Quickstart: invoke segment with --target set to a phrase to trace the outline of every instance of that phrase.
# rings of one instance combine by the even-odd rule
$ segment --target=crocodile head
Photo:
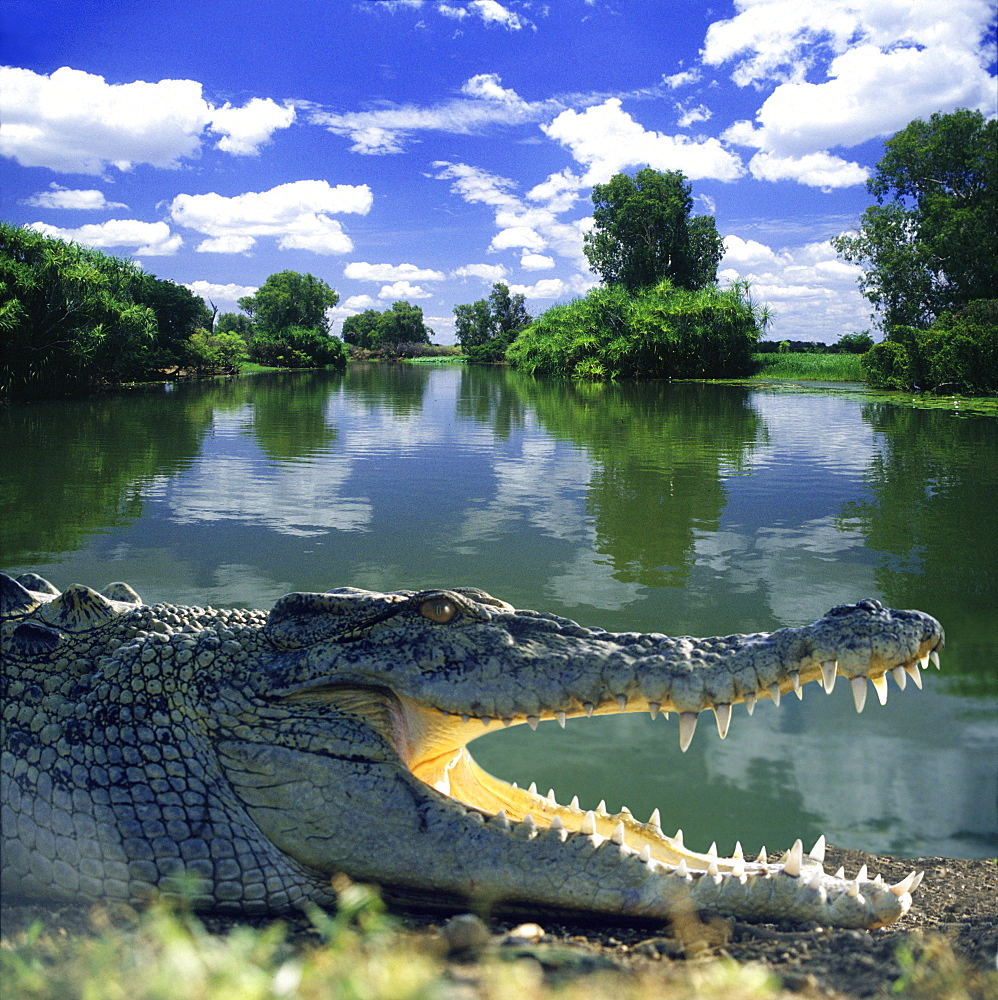
[[[721,738],[726,737],[734,705],[744,703],[750,715],[760,697],[779,703],[781,696],[814,681],[830,693],[840,675],[850,683],[858,712],[864,708],[868,681],[885,703],[888,672],[902,689],[910,677],[921,687],[920,671],[943,644],[942,630],[934,619],[918,611],[893,611],[872,600],[836,607],[814,625],[775,632],[706,639],[635,633],[613,634],[549,614],[518,610],[480,590],[468,588],[380,594],[346,588],[323,594],[289,594],[272,609],[264,633],[287,654],[270,680],[280,682],[270,692],[320,712],[327,707],[362,718],[392,748],[413,777],[463,809],[526,837],[581,835],[594,845],[613,843],[645,864],[650,876],[667,873],[689,881],[700,901],[751,917],[782,906],[784,912],[870,926],[891,921],[905,912],[920,878],[914,875],[895,886],[822,872],[823,839],[806,856],[800,842],[774,865],[764,855],[749,863],[738,848],[731,858],[693,852],[684,847],[682,833],[664,835],[658,810],[643,824],[626,809],[616,815],[563,803],[491,776],[476,764],[466,745],[492,728],[556,721],[561,727],[572,717],[639,712],[676,714],[681,749],[688,749],[701,712],[711,710]]]
[[[667,918],[686,907],[706,907],[749,919],[799,918],[843,926],[875,927],[906,913],[921,876],[914,873],[892,887],[862,869],[852,878],[823,871],[824,838],[805,855],[800,840],[779,860],[692,852],[662,829],[659,811],[642,823],[627,811],[585,810],[492,777],[476,764],[466,745],[495,728],[625,712],[676,715],[681,749],[689,747],[701,711],[712,711],[722,739],[738,702],[751,714],[759,698],[775,701],[813,681],[829,692],[842,676],[862,711],[869,682],[885,702],[888,672],[901,688],[938,654],[944,638],[938,622],[919,611],[892,611],[871,600],[838,607],[810,626],[710,639],[602,631],[549,614],[516,609],[482,591],[468,588],[380,593],[349,588],[287,595],[267,614],[140,604],[134,592],[117,584],[102,597],[82,587],[59,593],[37,577],[22,577],[5,598],[5,632],[24,675],[75,662],[76,676],[62,686],[79,745],[67,745],[68,725],[60,725],[52,746],[74,760],[59,773],[74,776],[85,804],[96,772],[87,762],[99,758],[105,785],[109,759],[132,761],[110,799],[123,802],[118,840],[140,856],[146,883],[163,890],[164,875],[197,874],[202,904],[261,910],[329,896],[329,877],[339,871],[431,905],[470,898],[482,904],[603,913],[623,918]],[[164,788],[178,834],[171,846],[169,824],[149,827],[143,847],[136,816],[154,817],[156,788]],[[10,739],[30,754],[49,728],[36,721]],[[15,765],[21,804],[28,799],[27,769]],[[58,688],[44,678],[36,690]]]

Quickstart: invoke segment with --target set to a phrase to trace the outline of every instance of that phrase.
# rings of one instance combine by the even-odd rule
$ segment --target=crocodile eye
[[[447,624],[453,619],[457,612],[457,608],[454,603],[444,598],[437,597],[426,600],[420,606],[420,613],[426,618],[439,624]]]

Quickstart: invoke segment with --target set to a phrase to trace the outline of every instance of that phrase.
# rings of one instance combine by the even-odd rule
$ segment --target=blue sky
[[[334,319],[404,299],[420,306],[440,343],[453,342],[453,306],[485,297],[496,280],[525,295],[532,314],[583,293],[595,283],[582,251],[594,184],[645,166],[682,170],[692,182],[697,211],[714,214],[727,247],[720,280],[746,279],[775,316],[769,337],[829,341],[870,325],[868,305],[858,293],[855,268],[837,259],[827,239],[854,226],[870,199],[864,185],[888,138],[914,118],[969,107],[996,114],[994,5],[983,0],[742,0],[714,5],[647,0],[301,0],[283,4],[222,0],[5,0],[0,45],[0,216],[140,262],[147,271],[187,285],[226,312],[275,272],[288,269],[317,274],[340,293]]]

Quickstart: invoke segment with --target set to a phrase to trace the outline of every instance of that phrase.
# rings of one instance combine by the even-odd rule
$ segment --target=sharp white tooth
[[[890,892],[899,897],[906,893],[910,892],[916,880],[916,874],[913,870],[910,874],[897,883],[889,887]]]
[[[790,677],[794,692],[800,691],[801,686],[799,671],[791,671]]]
[[[470,720],[470,715],[468,714],[462,714],[461,716],[461,720],[463,724],[467,724]]]
[[[556,814],[551,821],[550,828],[553,830],[564,830],[564,824],[560,816]]]
[[[859,870],[856,877],[856,882],[864,881],[868,881],[868,874],[867,865],[863,864]]]
[[[682,828],[677,829],[676,833],[673,838],[674,843],[678,848],[682,849],[684,846],[684,838]]]
[[[836,676],[837,661],[833,660],[828,660],[821,663],[822,679],[824,689],[827,694],[831,694],[834,687]]]
[[[873,880],[873,884],[881,888],[884,884],[884,881],[882,875],[878,873]]]
[[[866,679],[863,677],[856,677],[851,679],[850,683],[856,710],[857,713],[861,713],[864,707],[866,698]]]
[[[905,689],[907,681],[907,675],[903,667],[899,666],[892,669],[891,674],[899,689],[903,691]]]
[[[549,789],[547,796],[548,801],[555,806],[557,804],[557,800],[553,789]]]
[[[732,856],[735,859],[739,859],[744,857],[741,842],[736,840],[736,844]]]
[[[708,865],[707,871],[709,876],[715,876],[719,875],[719,869],[716,860],[711,860]]]
[[[653,720],[658,716],[660,709],[660,703],[656,702],[649,702],[649,708],[651,719]]]
[[[914,893],[914,892],[920,885],[923,879],[924,875],[924,870],[917,873],[909,891],[910,893]]]
[[[684,878],[684,879],[689,877],[689,872],[686,864],[685,859],[681,859],[675,870],[675,874],[679,877]]]
[[[753,715],[756,703],[756,695],[750,692],[745,695],[744,700],[747,711],[750,716]]]
[[[937,669],[941,669],[940,659],[937,650],[932,650],[929,655],[930,659],[934,665]]]
[[[715,858],[718,857],[718,852],[716,842],[712,842],[712,843],[707,853],[709,857],[710,856]]]
[[[779,707],[781,695],[780,686],[776,683],[774,683],[769,686],[768,690],[771,698],[775,706]]]
[[[745,875],[744,861],[741,857],[736,857],[732,866],[731,873],[733,877],[741,878]]]
[[[592,717],[594,709],[594,704],[590,702],[583,703],[583,707],[587,717]]]
[[[834,877],[838,879],[845,879],[845,874],[844,867],[840,866],[835,873]]]
[[[871,677],[870,680],[876,692],[879,701],[882,706],[887,703],[888,693],[886,674],[882,674],[875,678]]]
[[[527,813],[523,820],[521,825],[525,826],[530,832],[536,830],[537,826],[531,814]]]
[[[661,829],[661,821],[660,810],[656,807],[650,817],[648,823],[649,826],[653,826]]]
[[[858,881],[849,881],[846,891],[846,895],[853,898],[857,898],[860,896],[858,882]]]
[[[803,858],[803,850],[802,841],[798,838],[788,853],[787,859],[784,865],[784,872],[789,875],[796,877],[800,875]]]
[[[540,720],[538,716],[534,715],[527,716],[526,721],[532,730],[536,731],[538,725]]]
[[[580,809],[578,796],[577,795],[572,798],[570,806],[574,811]]]
[[[531,782],[528,788],[528,792],[532,795],[537,795],[537,787],[536,782]]]
[[[622,805],[619,815],[622,815],[628,817],[632,817],[632,812],[626,805]]]
[[[481,721],[484,727],[488,727],[493,720],[491,717],[486,716],[482,716]]]
[[[816,872],[808,883],[808,887],[815,890],[819,889],[823,882],[824,878],[823,872],[820,871]]]
[[[824,835],[820,835],[809,853],[809,857],[818,862],[823,864],[825,857],[825,853],[826,843]]]
[[[617,844],[623,846],[625,845],[625,830],[623,822],[619,822],[615,828],[611,837],[612,841]]]
[[[919,666],[923,669],[927,669],[929,662],[929,658],[928,654],[927,654],[919,659]]]
[[[566,724],[566,713],[560,710],[555,712],[555,717],[558,722],[559,726],[564,729]]]
[[[646,864],[650,862],[651,858],[651,854],[650,847],[646,844],[642,849],[639,855],[639,859]]]
[[[731,704],[722,704],[714,707],[714,712],[716,719],[717,727],[720,738],[724,739],[727,734],[731,717]]]
[[[922,681],[918,664],[913,664],[904,667],[905,672],[910,676],[918,689],[922,690]]]
[[[509,830],[510,826],[510,823],[506,815],[505,810],[501,810],[496,814],[495,819],[503,829]]]
[[[685,752],[689,747],[696,729],[698,714],[695,712],[682,712],[680,715],[680,747],[682,752]]]
[[[760,851],[757,858],[757,863],[761,865],[768,864],[768,856],[765,847],[763,846]]]
[[[509,727],[512,723],[512,717],[502,717],[501,721],[504,727]]]
[[[623,694],[619,694],[617,698],[618,705],[621,712],[625,710],[627,703],[627,697]]]
[[[512,782],[511,783],[511,787],[515,789],[519,789],[518,782],[514,781]]]
[[[591,810],[586,812],[580,825],[580,832],[587,835],[592,835],[596,833],[596,820],[595,815]]]
[[[600,800],[596,810],[598,814],[606,815],[607,813],[606,805],[605,800]]]

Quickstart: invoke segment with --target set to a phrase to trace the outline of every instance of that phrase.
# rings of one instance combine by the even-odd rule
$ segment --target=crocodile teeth
[[[550,829],[557,831],[564,829],[564,823],[559,815],[555,815],[552,819],[550,825]]]
[[[627,703],[627,696],[623,694],[619,694],[617,698],[618,705],[621,712],[625,710]]]
[[[875,690],[881,705],[886,705],[888,697],[888,690],[886,674],[882,674],[875,678],[871,677],[870,680]]]
[[[679,877],[686,879],[689,878],[689,871],[686,864],[685,859],[681,859],[675,870],[675,874]]]
[[[683,832],[681,828],[677,829],[676,833],[673,838],[672,838],[677,848],[682,849],[684,845],[684,841]]]
[[[495,820],[502,828],[507,830],[510,829],[510,823],[504,809],[500,811],[494,816]]]
[[[824,835],[820,835],[809,853],[809,857],[821,864],[825,858],[825,853],[826,843]]]
[[[566,713],[560,710],[555,712],[555,717],[557,720],[560,727],[564,729],[566,724]]]
[[[593,715],[594,708],[594,704],[591,702],[585,702],[583,705],[584,710],[588,718]]]
[[[534,715],[529,715],[526,720],[528,724],[532,730],[536,731],[538,725],[540,720],[538,716]]]
[[[528,788],[528,792],[532,795],[537,795],[537,787],[536,782],[532,781]]]
[[[732,709],[730,704],[726,703],[714,707],[714,711],[719,735],[722,740],[726,737],[730,722]]]
[[[930,659],[937,670],[941,669],[940,659],[937,650],[932,650],[929,655]]]
[[[580,806],[577,794],[575,797],[574,795],[570,804],[570,808],[574,810],[579,810]]]
[[[856,882],[864,881],[868,881],[868,872],[867,865],[863,864],[859,870],[856,877]]]
[[[827,694],[831,694],[835,685],[837,661],[833,660],[829,660],[821,663],[822,681],[824,689]]]
[[[621,821],[616,826],[611,836],[611,840],[615,843],[621,846],[625,846],[625,830],[623,822]]]
[[[646,864],[650,862],[651,858],[651,851],[649,846],[645,845],[642,849],[639,855],[639,859]]]
[[[709,876],[719,876],[719,869],[716,860],[711,860],[708,865],[707,871]]]
[[[659,809],[656,807],[653,811],[648,821],[648,825],[654,827],[661,829],[661,818]]]
[[[734,859],[740,859],[744,857],[742,847],[740,841],[736,841],[735,847],[731,857]]]
[[[695,712],[682,712],[680,715],[680,747],[682,752],[685,752],[689,747],[696,729],[698,714]]]
[[[656,702],[649,702],[649,709],[652,720],[656,718],[659,713],[660,709],[660,703]]]
[[[748,714],[753,715],[757,699],[755,694],[750,692],[745,695],[744,700]]]
[[[548,801],[553,805],[557,805],[557,800],[553,788],[548,790],[547,797]]]
[[[711,843],[711,845],[708,851],[708,856],[716,858],[718,857],[718,851],[716,841]]]
[[[802,700],[803,694],[801,688],[800,674],[796,670],[790,672],[790,677],[793,689],[799,700]]]
[[[840,866],[835,873],[834,878],[844,880],[845,878],[845,874],[844,867]]]
[[[774,683],[769,686],[768,691],[775,706],[779,707],[780,703],[781,693],[779,685]]]
[[[856,677],[851,679],[850,684],[857,713],[861,713],[865,705],[866,697],[866,679],[863,677]]]
[[[784,863],[784,872],[788,875],[795,877],[800,875],[803,858],[803,848],[802,841],[798,839],[791,848]]]
[[[910,676],[918,689],[922,690],[922,680],[918,664],[911,664],[904,667],[905,672]]]
[[[607,809],[605,800],[600,800],[600,801],[595,811],[599,814],[606,815],[607,813]]]
[[[757,858],[757,864],[764,865],[768,864],[768,856],[765,847],[763,846],[760,851]]]
[[[594,812],[590,810],[586,812],[580,825],[580,832],[586,835],[592,835],[596,833],[596,820]]]
[[[903,691],[905,689],[907,681],[907,675],[903,667],[899,666],[892,669],[891,674],[899,689]]]

